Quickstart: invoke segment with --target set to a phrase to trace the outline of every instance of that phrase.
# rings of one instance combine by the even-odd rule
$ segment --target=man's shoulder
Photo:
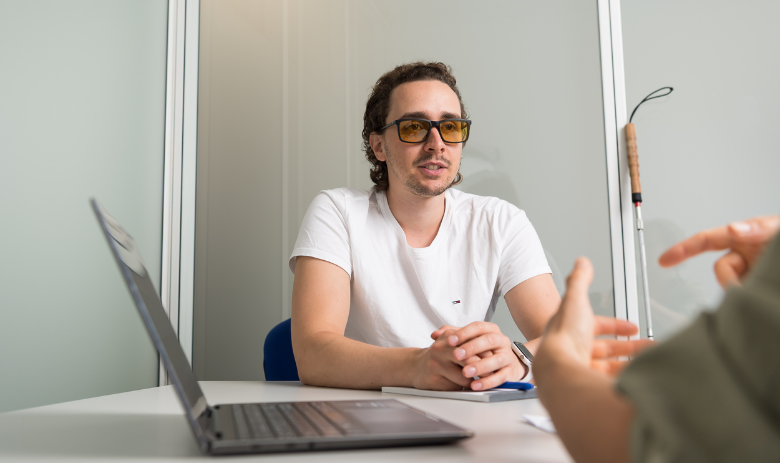
[[[328,202],[335,204],[339,209],[353,207],[357,205],[365,204],[372,199],[375,189],[365,190],[343,187],[340,188],[321,190],[313,200],[313,204]]]
[[[340,187],[338,188],[322,190],[318,194],[328,196],[332,198],[343,198],[359,200],[362,199],[368,199],[374,191],[374,189],[366,190],[344,187]]]
[[[483,214],[495,214],[499,213],[506,214],[512,214],[522,212],[518,207],[500,198],[491,196],[484,196],[467,193],[453,188],[449,188],[448,192],[453,202],[453,212],[479,212]]]

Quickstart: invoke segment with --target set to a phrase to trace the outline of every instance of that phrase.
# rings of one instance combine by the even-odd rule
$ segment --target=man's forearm
[[[633,422],[633,411],[629,403],[618,394],[611,379],[582,365],[574,363],[568,365],[535,365],[534,370],[540,399],[550,414],[558,433],[571,455],[578,463],[591,462],[607,463],[616,462],[628,462],[630,458],[630,428]]]
[[[300,379],[306,384],[321,386],[362,389],[378,389],[384,386],[412,386],[414,370],[422,349],[413,348],[388,348],[374,346],[359,342],[331,332],[321,331],[307,336],[305,340],[294,344],[297,367]]]

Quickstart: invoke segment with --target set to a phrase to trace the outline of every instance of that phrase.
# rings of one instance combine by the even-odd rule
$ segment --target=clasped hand
[[[460,390],[465,387],[475,390],[483,390],[493,388],[507,381],[516,381],[524,375],[525,369],[514,354],[508,337],[501,333],[497,325],[487,322],[474,322],[461,328],[445,325],[431,334],[434,343],[428,348],[421,351],[417,366],[417,372],[413,383],[416,388],[438,390]]]

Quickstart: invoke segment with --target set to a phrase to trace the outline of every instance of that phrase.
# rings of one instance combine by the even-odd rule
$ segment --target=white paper
[[[544,431],[549,433],[556,434],[556,430],[549,416],[533,415],[522,415],[528,423]]]

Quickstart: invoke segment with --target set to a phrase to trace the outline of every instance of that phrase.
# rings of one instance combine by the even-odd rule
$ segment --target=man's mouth
[[[432,172],[437,172],[440,170],[448,168],[448,164],[442,161],[429,161],[419,165],[419,167]]]
[[[447,166],[440,163],[428,163],[418,166],[426,176],[435,177],[437,178],[447,173]]]

